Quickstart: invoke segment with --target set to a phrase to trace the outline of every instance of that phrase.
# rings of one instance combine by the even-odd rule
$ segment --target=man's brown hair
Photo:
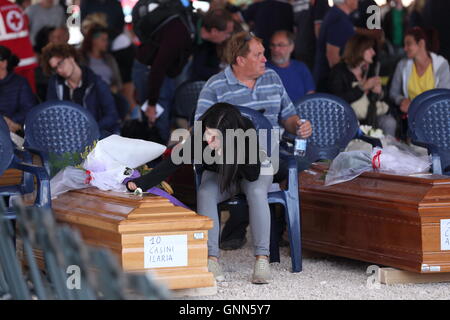
[[[342,59],[350,68],[354,68],[358,66],[364,60],[363,56],[365,51],[370,48],[373,48],[375,44],[374,40],[364,35],[356,34],[347,41]]]
[[[42,53],[40,59],[41,65],[43,69],[46,74],[50,75],[53,71],[49,63],[50,59],[54,57],[67,58],[73,57],[78,64],[80,60],[77,50],[72,46],[68,44],[59,44],[49,43],[43,48]]]
[[[254,39],[261,43],[262,43],[262,39],[259,38],[253,35],[253,33],[243,31],[245,32],[239,32],[233,35],[227,42],[225,57],[227,63],[232,65],[237,63],[236,62],[238,56],[246,57],[250,50],[249,45],[250,40]]]

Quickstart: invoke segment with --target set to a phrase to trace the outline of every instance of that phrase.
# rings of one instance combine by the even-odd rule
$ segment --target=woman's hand
[[[132,191],[136,190],[137,188],[137,186],[134,182],[130,181],[127,183],[127,188]]]
[[[366,91],[372,91],[375,87],[380,86],[381,88],[381,81],[380,77],[370,77],[372,78],[368,78],[363,84],[363,90]]]
[[[376,85],[375,87],[373,87],[371,91],[376,94],[381,95],[382,93],[382,88],[381,84]]]
[[[146,110],[145,113],[147,117],[149,126],[153,126],[156,121],[156,106],[154,105],[149,105]]]
[[[411,100],[407,98],[406,98],[402,100],[400,104],[400,109],[403,113],[407,113],[409,109],[410,103],[411,105]]]

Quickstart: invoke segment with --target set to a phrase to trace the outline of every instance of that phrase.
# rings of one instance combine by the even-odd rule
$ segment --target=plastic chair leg
[[[291,198],[289,198],[289,194],[287,192],[286,197],[287,198],[286,205],[287,207],[285,213],[290,245],[292,266],[292,272],[302,272],[302,263],[301,240],[300,217],[299,200],[297,201]]]
[[[270,263],[275,262],[280,262],[279,245],[279,234],[277,226],[278,223],[276,217],[276,213],[273,207],[271,206],[271,220],[270,241],[270,255],[269,259]]]

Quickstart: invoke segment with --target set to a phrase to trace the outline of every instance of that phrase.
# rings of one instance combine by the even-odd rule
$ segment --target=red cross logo
[[[24,24],[24,20],[23,17],[19,11],[12,10],[8,12],[6,16],[6,21],[7,25],[12,31],[17,32],[22,30]]]

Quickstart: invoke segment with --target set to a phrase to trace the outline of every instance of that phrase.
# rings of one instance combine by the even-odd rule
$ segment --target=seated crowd
[[[436,34],[427,33],[428,29],[421,28],[416,22],[420,9],[406,10],[399,1],[384,15],[383,24],[386,34],[384,41],[380,34],[360,27],[352,16],[354,12],[363,10],[370,1],[349,0],[336,0],[331,10],[323,1],[311,1],[307,6],[314,18],[309,29],[305,21],[296,21],[307,5],[278,6],[262,4],[240,8],[212,3],[208,14],[194,14],[195,27],[193,40],[185,39],[186,27],[171,22],[160,34],[159,53],[149,44],[139,44],[131,29],[124,27],[122,7],[112,0],[110,8],[104,8],[94,1],[83,1],[81,8],[83,41],[76,48],[69,44],[69,31],[65,24],[67,20],[63,8],[51,1],[43,0],[26,8],[24,12],[29,18],[30,39],[40,63],[34,70],[35,78],[29,81],[30,89],[14,72],[14,50],[11,46],[1,46],[2,70],[0,89],[4,93],[1,100],[10,102],[0,110],[13,131],[20,132],[27,111],[36,104],[53,99],[68,100],[81,104],[90,110],[98,121],[104,135],[113,133],[120,134],[122,126],[131,119],[145,119],[156,128],[154,139],[167,144],[170,131],[177,124],[172,104],[176,88],[185,81],[205,81],[226,67],[225,49],[228,38],[233,34],[249,27],[267,44],[264,53],[268,60],[266,67],[274,70],[281,79],[291,101],[295,103],[305,95],[316,92],[327,92],[342,98],[352,106],[360,122],[382,129],[385,134],[404,139],[406,130],[402,121],[412,100],[421,93],[434,88],[450,88],[450,74],[447,59],[432,51],[430,38],[436,39]],[[383,60],[386,43],[395,47],[396,68],[390,73],[379,74],[384,69]],[[307,52],[305,42],[298,44],[298,38],[305,39],[316,38],[314,51]],[[279,10],[280,16],[268,25],[263,23],[272,10]],[[72,64],[76,73],[69,75],[80,79],[70,79],[64,68]],[[401,26],[392,18],[399,11],[403,17]],[[143,114],[140,108],[147,100],[149,106]],[[194,110],[183,110],[183,117],[193,114]],[[95,94],[88,87],[95,82]],[[52,65],[50,59],[54,57],[58,65]],[[156,119],[156,104],[161,108]],[[398,37],[403,37],[403,47]],[[297,18],[292,20],[290,14]]]
[[[73,101],[89,110],[98,123],[103,138],[111,134],[128,135],[125,129],[143,122],[154,130],[152,140],[168,145],[170,133],[177,123],[173,103],[178,85],[190,81],[206,81],[199,95],[198,103],[182,113],[211,123],[205,131],[211,136],[207,143],[214,151],[215,130],[227,130],[227,123],[234,128],[252,127],[239,118],[233,117],[232,105],[261,109],[272,125],[307,139],[314,129],[309,121],[303,122],[295,110],[295,103],[306,95],[318,92],[333,94],[349,103],[355,112],[360,123],[383,129],[384,134],[407,140],[404,119],[411,101],[420,94],[434,88],[450,88],[450,70],[446,58],[432,51],[431,38],[427,28],[397,19],[399,10],[405,15],[420,14],[416,7],[408,11],[397,2],[384,17],[383,26],[389,21],[389,35],[385,38],[382,30],[370,30],[358,21],[373,1],[335,0],[333,8],[328,8],[327,0],[293,1],[293,6],[287,3],[266,0],[241,8],[212,1],[209,12],[193,14],[191,26],[180,18],[173,19],[157,30],[149,42],[139,43],[133,31],[125,27],[122,9],[115,0],[101,6],[94,0],[82,1],[81,9],[83,41],[77,48],[69,44],[68,30],[60,21],[60,10],[48,1],[43,1],[24,12],[29,15],[32,41],[40,63],[33,83],[13,72],[20,59],[0,41],[0,111],[11,131],[21,134],[26,113],[40,102],[58,100]],[[233,183],[240,183],[243,190],[260,200],[267,191],[274,177],[260,175],[259,166],[250,179],[246,178],[245,167],[237,169],[224,166],[204,175],[197,200],[201,213],[218,220],[215,204],[226,195],[233,195]],[[267,235],[270,224],[268,207],[249,201],[250,215],[241,208],[230,209],[231,215],[221,235],[221,243],[217,243],[220,231],[216,228],[208,244],[211,270],[219,281],[223,277],[218,260],[219,248],[234,249],[241,247],[245,241],[246,228],[249,223],[255,233]],[[256,260],[253,283],[268,283],[268,237],[254,238]],[[158,182],[151,176],[127,185],[130,190]],[[310,164],[301,159],[297,165],[299,170],[305,170]],[[52,20],[41,19],[52,8]],[[389,68],[394,57],[396,68]],[[351,16],[359,10],[358,19]],[[385,54],[392,45],[396,49]],[[262,189],[253,190],[254,184]]]

